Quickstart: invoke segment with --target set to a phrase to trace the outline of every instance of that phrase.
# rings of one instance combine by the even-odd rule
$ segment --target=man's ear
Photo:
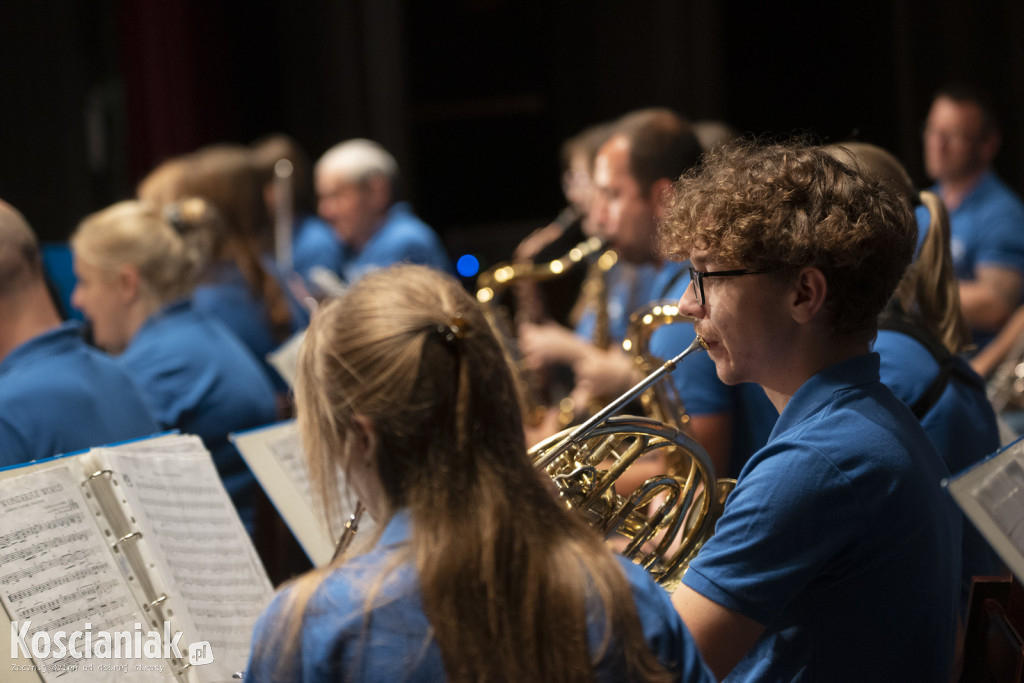
[[[136,265],[129,264],[122,264],[118,269],[115,278],[116,290],[124,302],[133,302],[139,297],[141,285],[139,271]]]
[[[648,198],[649,202],[652,206],[653,214],[656,220],[660,220],[667,208],[671,195],[673,180],[666,178],[660,178],[653,183],[650,190]]]
[[[791,315],[797,323],[810,323],[824,311],[827,294],[827,281],[824,275],[819,269],[812,267],[805,267],[799,273],[791,285],[792,294],[790,300]]]

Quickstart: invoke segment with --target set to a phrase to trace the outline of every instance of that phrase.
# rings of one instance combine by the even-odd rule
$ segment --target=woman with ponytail
[[[287,385],[266,360],[266,356],[308,323],[308,314],[288,289],[285,279],[268,257],[271,245],[271,226],[262,195],[262,187],[248,149],[240,145],[219,144],[203,148],[190,154],[168,160],[151,172],[138,186],[139,198],[163,207],[168,202],[190,197],[201,197],[213,206],[223,218],[223,230],[213,245],[210,262],[197,285],[193,298],[195,308],[219,319],[238,336],[259,360],[281,396],[287,393]]]
[[[613,555],[583,521],[566,511],[527,458],[514,381],[499,345],[474,301],[453,278],[422,266],[406,265],[367,274],[342,297],[322,305],[314,316],[300,353],[296,394],[299,426],[316,493],[330,522],[338,522],[338,476],[378,524],[377,531],[326,566],[296,579],[281,592],[257,623],[246,679],[256,681],[372,680],[377,681],[478,681],[711,680],[668,597],[641,568]]]
[[[85,219],[70,239],[77,282],[71,301],[90,321],[95,343],[113,355],[135,383],[152,413],[164,429],[174,428],[200,436],[212,454],[218,471],[246,526],[252,531],[253,519],[252,498],[257,488],[256,481],[227,437],[229,433],[267,424],[276,418],[274,389],[250,351],[222,324],[194,310],[189,298],[223,226],[216,211],[204,200],[191,199],[169,206],[164,216],[149,204],[131,201],[118,203]]]
[[[926,233],[920,237],[918,254],[905,273],[880,321],[874,349],[881,357],[881,380],[914,411],[951,474],[959,472],[1000,448],[998,426],[982,380],[960,355],[970,345],[970,335],[960,310],[958,289],[950,252],[950,228],[948,214],[940,198],[930,191],[916,192],[903,166],[886,150],[864,143],[849,143],[829,148],[839,160],[857,167],[864,174],[902,194],[912,206],[920,201],[928,211],[929,224],[918,228]],[[999,574],[1002,566],[998,557],[969,521],[964,520],[961,608],[965,607],[972,576]]]

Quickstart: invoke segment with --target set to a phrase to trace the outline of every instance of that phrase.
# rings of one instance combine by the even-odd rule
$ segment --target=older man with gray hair
[[[315,168],[315,185],[318,198],[318,211],[322,218],[332,225],[341,242],[341,252],[338,259],[337,273],[350,284],[370,270],[398,263],[417,263],[452,273],[451,261],[437,234],[413,213],[409,203],[398,201],[398,166],[393,156],[378,143],[364,139],[351,139],[332,147],[318,161]]]

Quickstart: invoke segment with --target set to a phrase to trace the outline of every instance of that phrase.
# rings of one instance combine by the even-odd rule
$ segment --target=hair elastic
[[[466,322],[458,313],[446,324],[438,325],[435,330],[447,344],[451,345],[464,338],[466,329]]]

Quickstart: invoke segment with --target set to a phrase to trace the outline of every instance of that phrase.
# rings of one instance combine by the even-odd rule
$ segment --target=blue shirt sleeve
[[[711,600],[763,624],[771,623],[781,614],[788,603],[822,573],[829,559],[860,532],[858,506],[843,476],[830,461],[815,450],[789,445],[780,448],[774,445],[768,447],[774,453],[755,467],[730,496],[725,515],[719,520],[715,534],[705,545],[684,576],[684,583]]]

